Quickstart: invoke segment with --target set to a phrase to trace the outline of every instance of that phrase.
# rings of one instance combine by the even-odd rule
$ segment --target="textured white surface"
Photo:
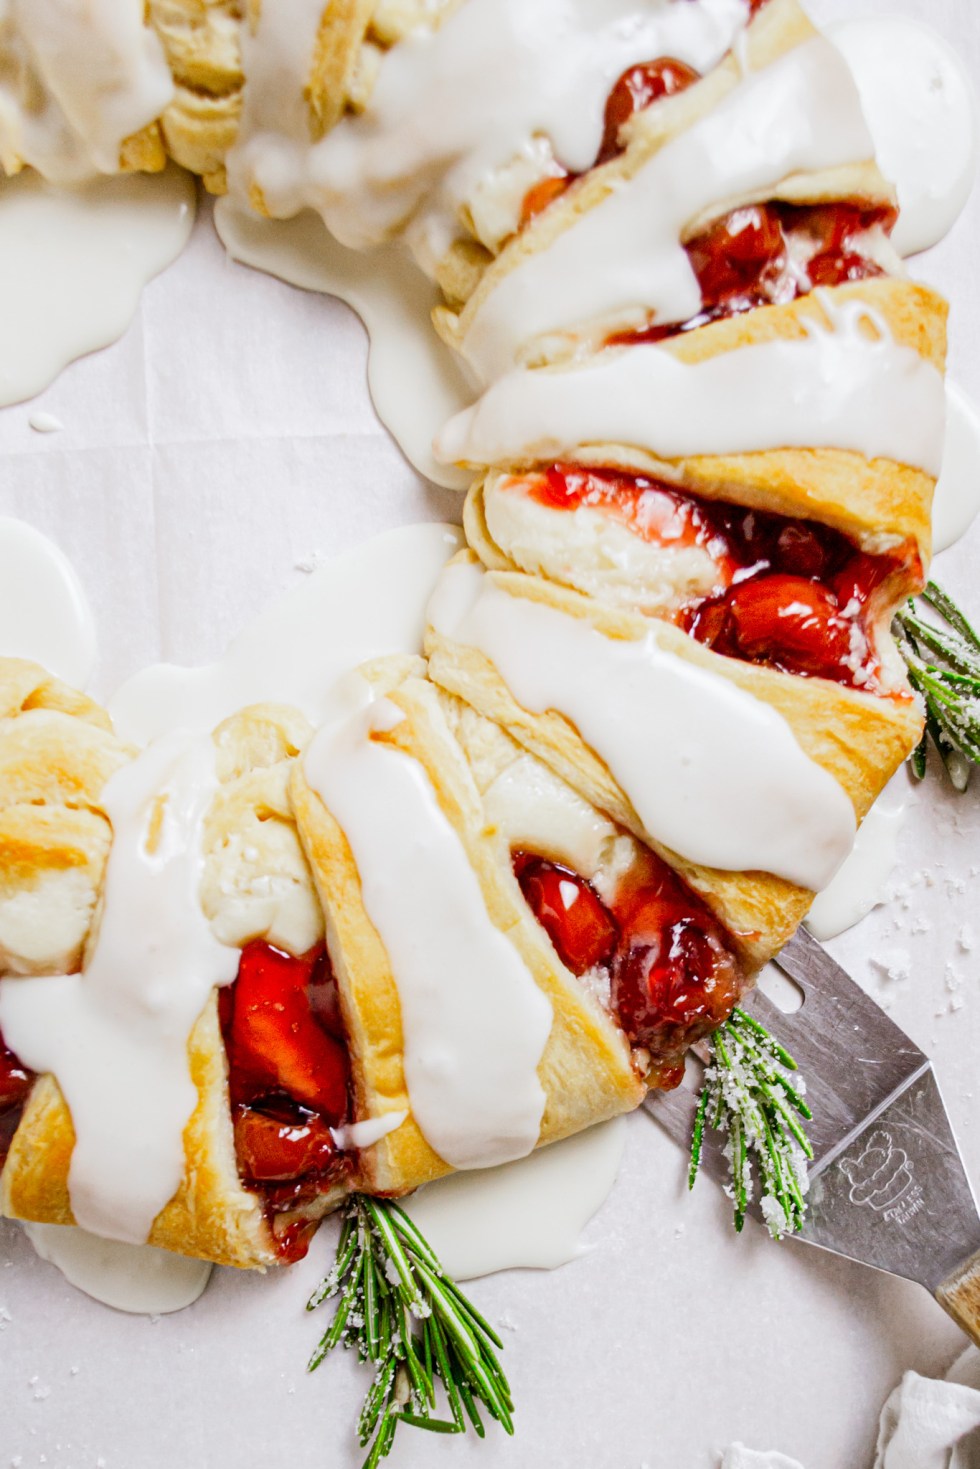
[[[225,263],[204,211],[186,256],[148,288],[137,320],[118,346],[72,367],[39,401],[0,413],[0,513],[28,517],[72,555],[95,608],[103,650],[100,692],[151,659],[212,659],[270,597],[302,577],[296,564],[354,543],[389,524],[458,515],[456,496],[424,486],[377,427],[364,386],[364,333],[349,310]],[[871,1463],[880,1407],[907,1368],[929,1375],[945,1372],[963,1339],[923,1291],[796,1245],[773,1246],[755,1227],[734,1238],[723,1197],[705,1180],[688,1199],[679,1155],[644,1115],[631,1119],[625,1168],[609,1202],[587,1230],[592,1252],[554,1274],[506,1273],[471,1286],[473,1298],[504,1329],[505,1361],[519,1402],[517,1437],[462,1442],[402,1433],[392,1469],[538,1469],[544,1463],[591,1469],[712,1469],[729,1441],[778,1448],[814,1469],[864,1469]],[[356,1469],[361,1461],[351,1431],[364,1379],[348,1357],[306,1379],[303,1363],[322,1327],[302,1309],[331,1252],[330,1227],[295,1272],[259,1278],[219,1270],[195,1307],[158,1322],[113,1314],[72,1290],[11,1225],[0,1225],[0,1467],[22,1455],[23,1469],[79,1469],[104,1459],[105,1469],[258,1469],[278,1460],[299,1469]],[[976,1059],[980,1045],[980,927],[976,899],[980,859],[980,792],[962,797],[916,795],[900,847],[899,895],[832,946],[934,1059],[975,1180],[980,1178]],[[976,195],[949,240],[911,268],[953,294],[953,373],[975,402],[980,399],[979,286],[975,264],[980,201]],[[863,0],[864,12],[914,14],[943,30],[975,76],[980,72],[980,13],[970,0]],[[976,610],[980,533],[976,528],[937,568],[951,592]],[[854,14],[854,0],[811,0],[817,19]],[[64,432],[38,436],[27,423],[39,408],[58,415]],[[901,975],[889,981],[871,955]]]

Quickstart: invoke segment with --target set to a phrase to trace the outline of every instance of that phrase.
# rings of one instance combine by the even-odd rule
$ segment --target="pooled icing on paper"
[[[837,49],[819,36],[802,44],[762,70],[748,75],[704,117],[668,141],[622,186],[567,224],[547,247],[522,256],[496,280],[467,325],[460,348],[480,382],[488,383],[513,366],[535,342],[565,333],[574,341],[600,322],[605,333],[643,323],[651,315],[659,322],[681,322],[696,316],[702,305],[701,289],[681,238],[693,220],[732,201],[770,189],[795,173],[831,169],[870,160],[874,151],[851,74]]]
[[[766,871],[816,891],[826,886],[853,846],[857,826],[851,801],[836,780],[803,752],[783,715],[732,682],[661,647],[656,626],[635,641],[607,637],[581,619],[505,591],[476,565],[457,563],[443,573],[430,604],[430,620],[437,633],[486,655],[521,706],[535,713],[558,712],[570,720],[593,751],[605,762],[639,817],[647,837],[693,862],[727,871]]]
[[[145,285],[177,258],[189,238],[195,215],[195,187],[191,176],[171,164],[161,175],[132,174],[95,180],[72,188],[54,188],[29,170],[0,186],[0,407],[30,398],[48,385],[72,360],[116,341],[131,324]]]
[[[67,1182],[75,1222],[96,1235],[133,1244],[146,1243],[155,1218],[177,1191],[185,1171],[183,1132],[199,1100],[190,1072],[187,1041],[215,985],[229,984],[236,976],[240,953],[214,939],[198,899],[203,866],[202,829],[216,786],[214,745],[209,736],[174,735],[155,744],[109,779],[100,801],[114,829],[103,890],[103,908],[94,946],[81,974],[0,980],[0,1029],[11,1048],[32,1071],[54,1074],[71,1114],[75,1137]]]
[[[546,1098],[536,1072],[552,1025],[552,1008],[510,940],[491,921],[479,883],[459,836],[443,813],[427,775],[417,760],[370,737],[394,726],[403,716],[395,704],[383,699],[318,732],[304,759],[305,776],[345,833],[360,875],[364,909],[385,947],[398,993],[404,1039],[404,1069],[413,1117],[433,1150],[454,1168],[485,1168],[528,1155],[538,1142]]]
[[[826,327],[808,318],[805,338],[749,344],[694,363],[683,362],[665,346],[644,344],[608,350],[581,364],[555,368],[516,369],[499,380],[470,408],[453,418],[435,441],[438,457],[475,466],[551,459],[588,444],[621,444],[644,448],[664,458],[747,453],[782,448],[836,448],[916,466],[936,476],[942,464],[945,405],[943,375],[913,349],[896,343],[883,316],[858,298],[842,302],[823,291],[818,295],[829,321]]]

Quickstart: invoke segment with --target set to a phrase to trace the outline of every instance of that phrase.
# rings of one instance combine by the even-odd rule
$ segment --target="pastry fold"
[[[562,965],[543,930],[530,913],[515,878],[504,833],[487,821],[472,759],[479,764],[480,735],[471,728],[464,733],[467,716],[462,706],[416,672],[405,675],[403,660],[386,660],[365,670],[376,691],[391,701],[405,717],[391,731],[373,737],[419,762],[476,875],[492,922],[507,936],[553,1007],[553,1024],[537,1073],[546,1098],[539,1142],[551,1142],[637,1106],[645,1091],[621,1030]],[[365,910],[360,877],[347,837],[297,764],[292,777],[292,794],[299,827],[326,915],[328,947],[340,991],[353,1063],[355,1114],[360,1121],[408,1111],[404,1123],[359,1156],[354,1186],[371,1193],[402,1194],[449,1171],[448,1165],[430,1146],[412,1115],[403,1064],[403,1036],[398,991],[386,949]],[[495,732],[484,731],[484,746]]]
[[[635,113],[623,129],[624,152],[578,177],[554,202],[493,250],[485,242],[462,239],[451,247],[434,272],[448,304],[433,313],[437,330],[450,347],[463,351],[471,325],[500,282],[532,257],[545,254],[559,238],[612,195],[628,188],[631,180],[661,150],[707,116],[735,90],[746,74],[759,72],[819,35],[797,0],[769,0],[748,25],[737,56],[731,52],[710,73],[688,89]],[[870,156],[843,166],[790,174],[771,185],[728,196],[685,222],[681,236],[682,244],[692,240],[713,221],[742,206],[766,201],[800,205],[858,201],[865,207],[895,207],[896,192]],[[533,349],[540,354],[552,351],[550,339]],[[593,337],[598,326],[589,324]]]
[[[874,553],[908,544],[927,568],[931,553],[931,509],[936,477],[924,469],[883,457],[870,458],[853,450],[828,447],[763,449],[755,452],[667,457],[658,452],[653,426],[643,441],[632,443],[574,440],[553,446],[547,458],[534,450],[509,450],[497,455],[464,456],[461,462],[495,472],[518,473],[555,460],[583,466],[612,468],[652,478],[701,497],[820,522],[842,532],[864,550]],[[729,353],[772,342],[802,342],[811,330],[834,330],[834,313],[863,304],[883,322],[898,347],[908,347],[942,375],[945,368],[948,303],[934,290],[907,280],[884,277],[837,287],[721,320],[665,341],[655,349],[686,365],[701,364]],[[508,558],[494,543],[486,524],[481,480],[470,491],[465,522],[468,540],[488,566],[504,569]],[[530,370],[529,382],[540,373],[574,382],[576,375],[602,361],[601,355]],[[920,583],[914,573],[898,596],[917,590]]]
[[[885,700],[820,679],[807,679],[716,655],[675,627],[607,606],[539,578],[512,572],[492,571],[487,574],[506,594],[542,604],[586,623],[610,639],[641,639],[655,626],[659,646],[679,658],[723,678],[771,706],[783,716],[804,753],[833,776],[849,797],[859,821],[921,736],[922,718],[913,700]],[[642,823],[627,795],[600,757],[586,744],[571,721],[556,711],[534,714],[519,703],[492,662],[478,649],[456,642],[429,625],[425,645],[431,679],[495,722],[590,802],[659,854],[705,902],[730,933],[742,936],[743,951],[756,967],[767,961],[797,929],[814,894],[779,877],[759,872],[733,872],[703,867],[666,848]],[[472,552],[461,552],[457,562],[476,561]]]
[[[322,936],[322,917],[299,841],[288,791],[290,769],[312,730],[296,710],[263,704],[243,711],[221,724],[214,733],[219,787],[205,823],[202,904],[217,937],[233,945],[262,937],[291,952],[302,953]],[[213,991],[188,1040],[189,1069],[199,1100],[184,1132],[185,1174],[178,1191],[155,1220],[148,1242],[172,1251],[238,1267],[263,1268],[280,1262],[277,1240],[259,1195],[242,1184],[237,1164],[228,1083],[228,1063],[219,1020],[217,993]],[[97,865],[90,863],[89,918],[94,910],[110,835],[97,798],[107,775],[129,756],[111,734],[108,718],[93,704],[32,670],[0,666],[6,707],[23,700],[9,724],[31,743],[39,718],[63,721],[59,760],[51,760],[51,746],[37,745],[38,762],[49,787],[43,808],[45,838],[52,827],[63,851],[74,841],[72,807],[61,803],[66,785],[84,791],[89,811],[100,827]],[[0,1177],[0,1211],[8,1217],[60,1224],[73,1223],[67,1178],[75,1136],[70,1113],[53,1076],[36,1079]],[[340,1186],[298,1210],[277,1216],[280,1230],[322,1216],[345,1191]],[[3,963],[0,973],[54,973],[66,953],[62,945],[29,968]],[[6,762],[0,777],[0,798],[13,787],[12,762]],[[102,765],[92,765],[92,730],[99,736]],[[39,909],[42,920],[52,904],[42,890]],[[98,932],[98,917],[87,938],[90,947]],[[71,954],[76,969],[81,962],[80,945]],[[11,746],[0,729],[1,748]],[[44,870],[35,857],[35,877]]]

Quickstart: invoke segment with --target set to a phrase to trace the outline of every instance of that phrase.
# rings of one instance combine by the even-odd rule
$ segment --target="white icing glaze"
[[[330,1129],[336,1146],[344,1150],[355,1149],[364,1149],[373,1145],[399,1128],[409,1115],[407,1111],[402,1110],[388,1113],[334,1129]]]
[[[427,776],[419,762],[371,738],[372,732],[392,728],[403,715],[389,700],[380,700],[347,720],[319,731],[304,759],[306,775],[345,833],[359,871],[365,909],[386,948],[398,992],[404,1036],[404,1067],[413,1116],[428,1142],[444,1161],[458,1168],[486,1167],[527,1155],[537,1143],[545,1099],[536,1071],[551,1028],[552,1008],[515,949],[489,918],[481,888],[457,834],[443,813]]]
[[[554,709],[567,717],[608,767],[630,801],[650,838],[695,862],[725,870],[770,872],[817,891],[826,886],[854,843],[855,820],[850,801],[833,777],[804,754],[781,714],[728,681],[661,648],[655,624],[640,641],[609,639],[582,620],[506,592],[474,565],[458,564],[444,571],[430,604],[430,619],[437,632],[486,654],[523,708],[539,713]]]
[[[522,489],[519,477],[494,476],[484,485],[483,500],[487,527],[496,545],[522,570],[542,575],[614,605],[645,612],[666,612],[680,607],[693,598],[710,596],[724,589],[728,582],[707,547],[681,544],[671,538],[671,527],[665,525],[663,539],[648,539],[602,508],[586,505],[559,509],[541,503]],[[656,491],[648,491],[651,500],[656,499]]]
[[[973,84],[959,57],[935,31],[903,15],[885,15],[843,21],[829,28],[829,36],[842,51],[854,75],[882,171],[897,187],[901,213],[891,239],[902,255],[910,255],[934,245],[948,232],[962,211],[975,181],[977,116]]]
[[[668,142],[627,182],[572,222],[546,247],[522,257],[499,279],[470,322],[460,348],[481,382],[490,382],[515,364],[539,339],[565,333],[571,339],[601,325],[604,332],[644,322],[650,315],[662,322],[683,321],[696,315],[702,304],[699,284],[681,241],[685,228],[706,212],[771,188],[793,173],[826,169],[871,159],[873,149],[850,74],[840,54],[827,42],[817,37],[745,79],[706,116]]]
[[[751,344],[696,363],[682,363],[661,345],[640,345],[606,351],[579,366],[512,371],[491,387],[475,405],[450,422],[436,441],[436,453],[448,461],[475,465],[551,459],[582,445],[609,443],[641,446],[665,458],[738,453],[789,447],[833,447],[896,460],[938,474],[941,465],[945,406],[942,374],[910,348],[897,345],[879,314],[859,301],[837,302],[825,291],[820,296],[831,325],[809,324],[806,339]]]
[[[941,473],[935,490],[932,512],[934,554],[947,549],[962,537],[972,524],[980,510],[980,416],[974,406],[954,383],[947,382],[947,406],[946,431]]]
[[[616,1180],[624,1153],[628,1129],[626,1118],[617,1118],[533,1153],[528,1158],[496,1169],[455,1174],[425,1187],[402,1204],[438,1255],[450,1277],[464,1281],[504,1269],[523,1268],[554,1269],[588,1252],[580,1236],[589,1219],[602,1207]]]
[[[132,175],[100,180],[74,189],[54,189],[29,172],[0,185],[0,407],[29,398],[48,385],[71,360],[117,340],[131,323],[144,285],[177,257],[188,239],[194,219],[195,191],[191,177],[173,166],[160,176]]]
[[[883,900],[887,885],[898,860],[898,841],[905,819],[907,800],[887,793],[872,806],[859,829],[853,850],[831,882],[813,901],[805,925],[818,940],[825,941],[851,928]]]
[[[606,100],[619,75],[631,65],[669,55],[705,73],[717,64],[749,17],[746,0],[699,0],[699,4],[638,0],[468,0],[436,32],[420,33],[396,45],[384,59],[366,113],[342,121],[318,148],[301,189],[306,201],[319,206],[335,235],[357,248],[389,237],[423,206],[429,216],[425,232],[453,236],[461,204],[474,202],[477,223],[499,214],[479,235],[494,244],[517,227],[523,195],[536,180],[554,171],[554,162],[577,174],[592,167],[601,146]],[[516,177],[498,177],[516,163]],[[263,178],[261,154],[255,160]]]
[[[69,182],[119,172],[121,143],[160,116],[172,98],[175,85],[156,31],[145,23],[145,0],[5,0],[0,7],[0,54],[5,62],[0,72],[0,171],[14,172],[20,163],[29,164],[50,181]]]
[[[390,530],[340,555],[319,568],[292,591],[264,610],[233,642],[224,657],[212,665],[192,669],[163,664],[139,672],[119,689],[108,705],[120,737],[142,744],[180,727],[208,733],[227,717],[254,702],[280,702],[300,708],[315,726],[322,723],[330,707],[331,693],[352,667],[383,654],[420,652],[425,622],[425,606],[436,576],[462,541],[459,528],[442,524],[419,524]]]
[[[356,310],[370,337],[368,380],[374,408],[411,463],[426,477],[448,488],[465,488],[469,477],[436,462],[432,453],[432,438],[449,416],[473,400],[459,360],[431,329],[431,312],[440,297],[402,247],[387,246],[368,253],[348,250],[331,237],[318,215],[309,210],[285,221],[264,219],[236,207],[229,197],[217,201],[213,218],[220,238],[231,257],[304,289],[337,296]]]
[[[61,431],[65,425],[54,415],[41,410],[30,415],[28,422],[31,429],[38,433],[47,434]]]
[[[72,1211],[78,1224],[98,1235],[137,1244],[145,1242],[155,1218],[177,1190],[184,1173],[183,1130],[197,1103],[187,1052],[188,1037],[214,986],[234,980],[240,953],[214,940],[198,900],[202,868],[201,827],[216,786],[211,738],[177,735],[157,742],[108,781],[101,801],[114,829],[103,894],[103,910],[94,945],[81,975],[0,980],[0,1028],[12,1049],[32,1070],[55,1075],[71,1113],[76,1136],[68,1177]]]
[[[71,1284],[100,1303],[131,1314],[162,1315],[182,1310],[194,1303],[202,1294],[213,1270],[210,1263],[151,1247],[106,1239],[76,1227],[25,1222],[23,1228],[39,1256],[55,1266]]]
[[[97,659],[97,641],[93,615],[84,590],[72,564],[59,547],[32,526],[15,518],[1,517],[0,522],[0,655],[30,659],[73,686],[84,689],[91,677]]]

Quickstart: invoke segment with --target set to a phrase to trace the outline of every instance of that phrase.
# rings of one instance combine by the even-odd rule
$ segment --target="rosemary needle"
[[[389,1453],[399,1424],[441,1434],[463,1434],[469,1420],[480,1438],[486,1434],[477,1403],[509,1433],[513,1433],[513,1399],[495,1351],[502,1345],[495,1332],[443,1271],[436,1256],[409,1217],[394,1202],[357,1195],[348,1202],[333,1267],[307,1303],[308,1311],[339,1295],[335,1315],[309,1360],[309,1370],[315,1370],[334,1347],[342,1343],[375,1369],[357,1425],[361,1447],[370,1445],[363,1469],[373,1469]],[[450,1416],[437,1411],[436,1381],[441,1382]]]
[[[803,1098],[803,1084],[791,1085],[784,1072],[796,1072],[796,1063],[759,1022],[738,1007],[708,1042],[710,1056],[693,1128],[688,1186],[693,1188],[699,1171],[706,1127],[727,1132],[726,1151],[732,1176],[728,1190],[733,1203],[735,1229],[741,1231],[755,1185],[753,1165],[761,1184],[760,1203],[767,1229],[776,1240],[799,1229],[805,1216],[806,1161],[814,1156],[804,1129],[793,1112],[806,1121],[812,1115]]]
[[[910,683],[923,702],[925,715],[925,733],[911,760],[914,775],[921,780],[926,774],[928,744],[932,741],[956,790],[966,790],[973,765],[980,764],[980,637],[950,597],[931,581],[920,596],[909,600],[896,615],[891,629],[906,664]]]

